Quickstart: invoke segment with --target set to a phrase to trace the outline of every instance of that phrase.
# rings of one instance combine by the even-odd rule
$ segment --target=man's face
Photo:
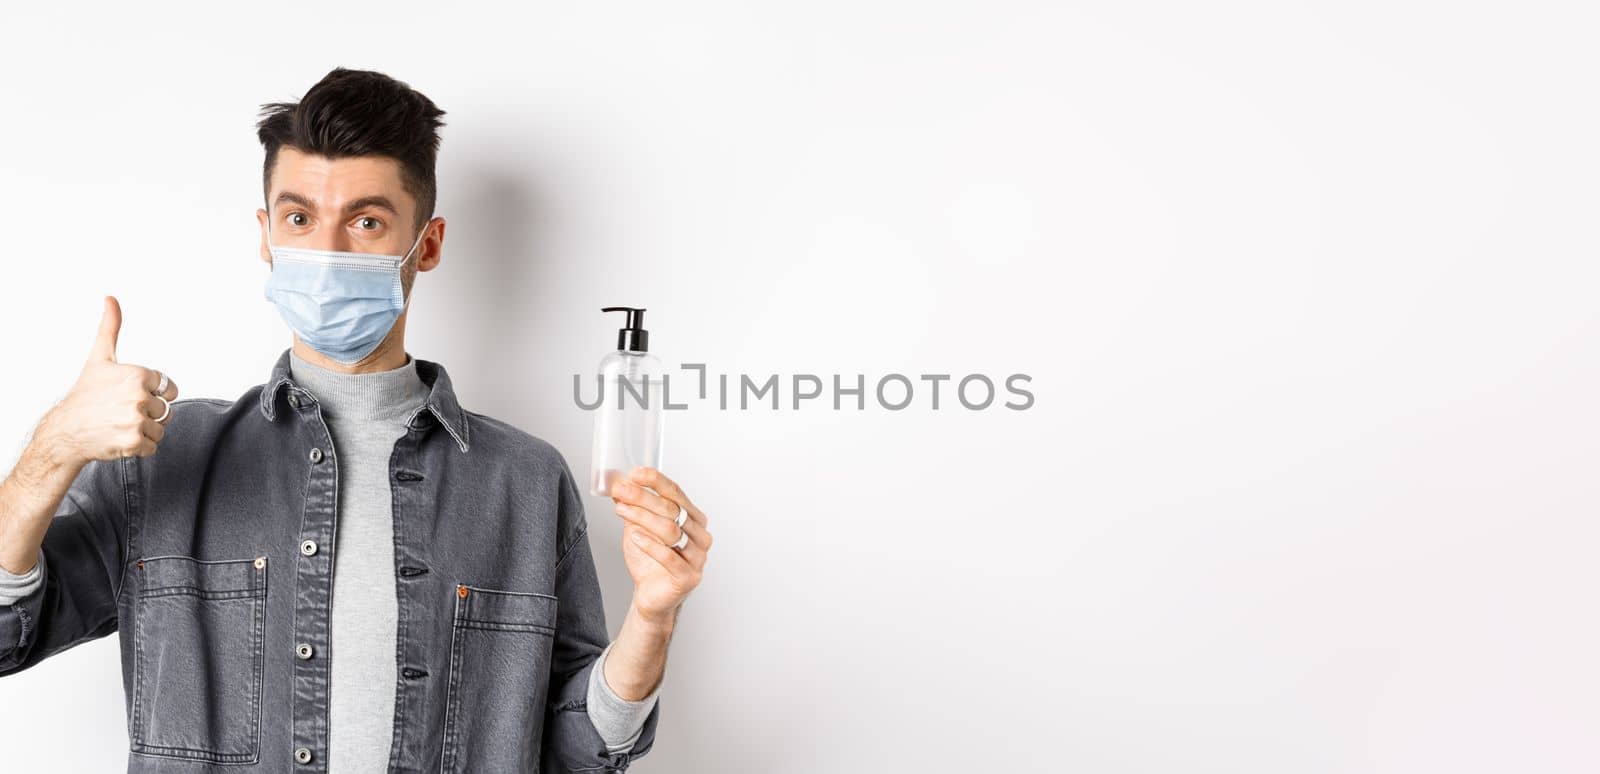
[[[281,148],[272,171],[268,200],[270,208],[256,212],[263,229],[261,259],[271,264],[267,227],[270,222],[271,245],[328,250],[401,255],[410,249],[419,232],[414,229],[416,202],[402,184],[400,161],[378,156],[331,159],[286,146]],[[408,294],[416,271],[431,269],[438,261],[437,237],[430,235],[420,243],[402,272],[403,286]],[[431,230],[443,224],[435,217],[423,228]]]

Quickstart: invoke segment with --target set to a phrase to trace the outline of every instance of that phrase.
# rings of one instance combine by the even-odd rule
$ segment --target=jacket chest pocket
[[[217,763],[252,763],[259,760],[260,718],[264,654],[263,639],[267,582],[266,558],[208,561],[181,556],[146,557],[137,561],[138,595],[134,626],[134,694],[130,724],[131,749],[134,753]]]
[[[557,598],[550,595],[489,589],[458,584],[455,594],[442,764],[443,772],[537,771],[557,611]]]

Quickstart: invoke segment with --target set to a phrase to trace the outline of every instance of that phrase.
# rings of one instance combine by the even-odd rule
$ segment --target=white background
[[[657,743],[635,772],[1580,772],[1600,769],[1600,627],[1594,611],[1600,371],[1596,353],[1597,21],[1580,3],[889,3],[787,4],[197,4],[181,12],[134,6],[8,9],[0,54],[0,328],[4,329],[6,470],[38,417],[70,387],[93,339],[104,293],[123,303],[119,358],[169,371],[187,396],[235,398],[263,379],[290,336],[261,292],[268,267],[258,259],[261,151],[252,128],[260,103],[297,99],[334,65],[384,70],[445,108],[438,214],[448,221],[443,265],[418,279],[407,349],[449,367],[464,404],[552,441],[585,473],[590,416],[572,404],[571,374],[590,371],[616,335],[600,305],[646,305],[654,350],[669,362],[706,362],[714,374],[1031,374],[1031,410],[940,408],[717,411],[705,405],[671,416],[665,465],[707,512],[718,542],[672,647]],[[117,771],[125,765],[126,731],[116,640],[109,636],[0,682],[0,767],[7,771]],[[613,634],[631,592],[608,499],[586,501]]]

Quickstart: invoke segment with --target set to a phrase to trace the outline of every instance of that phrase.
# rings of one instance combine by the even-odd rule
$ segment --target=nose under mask
[[[272,245],[269,224],[268,247],[274,261],[265,286],[265,298],[274,304],[287,325],[308,345],[334,361],[347,365],[356,363],[378,347],[408,303],[402,281],[402,267],[411,257],[428,229],[421,230],[411,248],[403,255],[393,255],[321,250]]]

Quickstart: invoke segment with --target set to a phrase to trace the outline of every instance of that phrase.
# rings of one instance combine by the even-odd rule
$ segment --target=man
[[[561,453],[535,436],[459,405],[443,365],[405,352],[405,313],[417,273],[440,265],[446,221],[433,217],[440,110],[427,97],[380,73],[334,69],[298,103],[267,104],[257,130],[265,149],[261,258],[272,266],[266,292],[295,335],[265,381],[234,400],[184,398],[165,373],[115,360],[121,307],[108,296],[98,336],[74,388],[43,417],[0,493],[0,674],[17,672],[87,640],[119,632],[130,733],[129,771],[437,772],[622,771],[653,744],[667,650],[681,604],[699,582],[712,541],[705,516],[672,480],[644,467],[608,491],[624,524],[623,558],[634,583],[634,597],[616,640],[610,643],[579,489]]]

